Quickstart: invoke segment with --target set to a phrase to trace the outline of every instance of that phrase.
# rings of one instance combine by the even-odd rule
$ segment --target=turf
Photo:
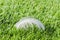
[[[0,40],[60,40],[60,17],[59,19],[60,15],[60,0],[0,0]],[[29,16],[39,19],[45,26],[45,30],[44,31],[41,29],[42,30],[35,28],[31,30],[31,28],[29,28],[26,30],[22,29],[18,30],[14,27],[14,24],[19,21],[22,17],[28,17]]]

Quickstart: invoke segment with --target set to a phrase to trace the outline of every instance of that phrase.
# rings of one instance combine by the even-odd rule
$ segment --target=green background
[[[60,17],[59,19],[60,15],[60,0],[0,0],[0,40],[60,40]],[[31,30],[29,27],[27,30],[22,29],[20,30],[18,30],[14,27],[15,23],[19,21],[20,19],[24,17],[27,17],[30,16],[40,20],[45,26],[46,29],[43,31],[44,30],[40,30],[36,28]]]

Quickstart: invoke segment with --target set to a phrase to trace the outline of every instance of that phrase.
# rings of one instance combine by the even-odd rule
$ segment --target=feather
[[[16,28],[26,28],[28,25],[29,23],[30,25],[35,24],[38,28],[42,28],[44,31],[45,28],[43,24],[38,20],[37,19],[28,17],[29,18],[24,18],[17,22],[15,25]]]

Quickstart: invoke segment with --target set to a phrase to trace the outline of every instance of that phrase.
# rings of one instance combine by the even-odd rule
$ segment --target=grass
[[[0,40],[60,40],[60,17],[59,19],[60,15],[60,0],[0,0]],[[30,16],[38,19],[41,20],[42,23],[44,24],[46,29],[43,31],[44,30],[40,30],[36,28],[32,29],[32,31],[29,27],[27,30],[22,29],[18,30],[14,27],[14,24],[18,21],[23,17],[28,17],[26,16]],[[9,28],[11,29],[8,29]]]

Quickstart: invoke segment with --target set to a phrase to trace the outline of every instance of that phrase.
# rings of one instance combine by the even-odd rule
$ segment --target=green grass
[[[0,0],[0,40],[60,40],[60,0]],[[41,20],[41,21],[45,26],[46,29],[43,31],[44,30],[40,30],[36,28],[32,29],[32,31],[29,27],[27,30],[22,29],[18,30],[14,27],[14,24],[18,21],[23,17],[28,17],[26,16],[30,16],[38,19]],[[8,29],[9,28],[11,29]]]

